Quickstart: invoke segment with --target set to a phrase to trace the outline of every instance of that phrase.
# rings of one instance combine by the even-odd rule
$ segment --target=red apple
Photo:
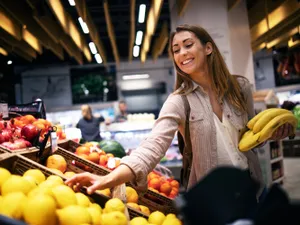
[[[34,139],[38,134],[38,130],[35,126],[31,124],[28,124],[22,128],[21,133],[22,136],[25,137],[26,140],[30,141]]]
[[[7,129],[3,129],[5,130],[2,130],[1,134],[4,140],[4,142],[8,142],[12,137],[13,134],[11,130]]]

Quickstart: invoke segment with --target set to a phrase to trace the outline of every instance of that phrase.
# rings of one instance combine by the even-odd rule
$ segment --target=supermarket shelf
[[[279,157],[277,157],[271,160],[271,164],[273,164],[282,160],[283,160],[283,157],[281,156]]]
[[[284,177],[283,176],[273,181],[273,183],[279,183],[284,180]]]

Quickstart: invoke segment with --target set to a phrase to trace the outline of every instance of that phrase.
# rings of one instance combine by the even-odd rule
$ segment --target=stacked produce
[[[277,129],[284,124],[287,123],[291,124],[293,127],[293,134],[288,134],[291,135],[295,134],[296,127],[298,122],[296,117],[289,111],[284,109],[276,108],[272,108],[263,111],[258,114],[249,121],[247,125],[249,129],[242,137],[239,143],[239,147],[240,151],[247,151],[268,140]]]
[[[29,224],[36,225],[77,225],[82,224],[99,225],[104,224],[102,220],[102,210],[99,205],[91,202],[90,198],[81,193],[76,193],[69,187],[63,184],[63,180],[59,176],[51,175],[47,179],[41,171],[37,169],[31,169],[26,171],[23,176],[15,175],[11,175],[9,171],[4,168],[0,168],[0,187],[1,191],[0,204],[0,214],[19,220],[22,220]]]
[[[81,146],[77,147],[75,153],[77,155],[80,157],[90,161],[106,168],[110,170],[114,170],[116,168],[120,165],[120,157],[114,157],[116,156],[110,152],[114,152],[117,155],[122,157],[125,155],[125,151],[121,149],[117,146],[109,145],[111,147],[107,147],[103,149],[99,147],[99,143],[95,142],[87,142]]]
[[[150,172],[147,178],[148,180],[148,189],[160,194],[173,199],[174,198],[178,195],[179,187],[179,182],[172,178],[166,178],[156,171],[151,171],[153,172]]]
[[[32,142],[37,136],[41,129],[40,140],[41,142],[44,138],[44,136],[52,125],[49,121],[42,119],[37,119],[30,115],[26,115],[22,116],[6,121],[0,118],[0,144],[7,148],[11,150],[15,150],[33,146],[32,145]],[[66,137],[65,133],[63,133],[61,128],[57,126],[57,135],[59,139],[65,139]]]

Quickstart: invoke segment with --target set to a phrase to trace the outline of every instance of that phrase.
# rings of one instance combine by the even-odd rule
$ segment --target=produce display
[[[49,121],[42,119],[37,119],[31,115],[26,115],[11,119],[7,121],[0,119],[0,144],[5,147],[11,150],[15,150],[24,148],[31,147],[33,141],[37,136],[40,130],[41,132],[40,136],[38,141],[42,141],[44,138],[44,136],[52,125]],[[57,131],[56,132],[59,139],[65,139],[66,137],[65,133],[62,131],[61,127],[57,127]]]
[[[138,193],[131,187],[126,187],[126,191],[127,205],[117,198],[112,198],[107,201],[103,209],[89,197],[79,192],[75,193],[72,188],[65,185],[61,177],[54,175],[47,177],[38,169],[30,169],[25,172],[23,176],[11,174],[6,168],[0,168],[0,214],[17,220],[21,220],[25,222],[29,225],[81,225],[85,224],[94,225],[111,225],[109,224],[126,225],[130,224],[132,225],[143,224],[148,225],[152,224],[161,225],[182,225],[181,221],[173,214],[164,215],[162,212],[156,211],[151,213],[147,206],[137,205],[138,199]],[[148,220],[143,217],[136,217],[130,220],[126,211],[126,205],[130,207],[138,210],[149,216]]]
[[[247,151],[253,148],[269,139],[277,128],[286,123],[290,123],[293,127],[293,133],[294,135],[297,127],[298,121],[294,114],[287,110],[278,108],[273,108],[262,111],[254,117],[248,122],[247,126],[249,130],[245,132],[241,139],[239,143],[239,151]]]
[[[104,150],[99,148],[98,145],[92,142],[88,142],[84,144],[83,145],[76,148],[75,154],[82,158],[90,161],[96,164],[104,167],[110,170],[114,170],[116,168],[120,165],[120,159],[119,157],[115,157],[114,155],[110,153],[106,153]]]
[[[179,189],[179,182],[172,178],[166,178],[159,173],[155,171],[152,171],[148,176],[147,178],[148,182],[148,186],[149,190],[153,191],[169,198],[174,198],[178,195]]]

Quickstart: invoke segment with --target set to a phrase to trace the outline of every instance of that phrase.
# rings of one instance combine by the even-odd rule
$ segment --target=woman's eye
[[[173,50],[173,53],[178,53],[179,51],[179,49],[175,49],[177,50]]]
[[[186,48],[190,48],[193,44],[189,44],[185,46],[188,47]]]

